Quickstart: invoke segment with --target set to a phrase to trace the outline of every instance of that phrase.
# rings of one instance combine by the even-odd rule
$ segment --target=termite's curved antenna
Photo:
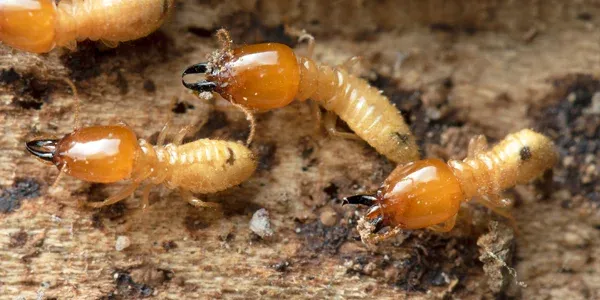
[[[54,155],[56,148],[56,146],[59,141],[58,139],[42,139],[30,141],[26,143],[26,149],[32,154],[41,159],[49,162],[53,162]]]
[[[199,92],[211,92],[217,87],[216,83],[205,80],[193,83],[187,83],[183,78],[185,76],[191,74],[206,74],[210,69],[207,63],[203,62],[204,63],[199,63],[191,66],[184,70],[182,74],[182,81],[183,85],[187,88]]]

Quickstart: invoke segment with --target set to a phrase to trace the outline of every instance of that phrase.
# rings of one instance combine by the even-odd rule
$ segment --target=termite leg
[[[303,33],[299,36],[298,41],[298,42],[302,42],[306,40],[308,44],[307,47],[307,58],[312,58],[314,53],[315,43],[315,39],[312,35],[307,33],[303,30]]]
[[[173,141],[173,145],[178,146],[182,144],[184,138],[189,132],[192,126],[184,126],[180,131],[174,138]]]
[[[456,222],[457,216],[457,214],[454,216],[442,223],[427,227],[429,229],[436,232],[447,232],[451,231],[454,227]]]
[[[102,39],[100,40],[102,43],[102,44],[109,48],[116,48],[119,44],[119,42],[117,41],[113,41]]]
[[[155,186],[153,184],[149,184],[145,186],[143,190],[142,203],[143,204],[141,206],[144,211],[148,206],[149,208],[149,197],[151,189]]]
[[[321,110],[319,105],[315,101],[309,100],[309,103],[312,115],[315,122],[315,132],[319,132],[321,128],[322,116]]]
[[[507,211],[502,208],[505,206],[506,201],[498,195],[490,195],[484,196],[475,197],[474,200],[491,210],[495,213],[507,219],[513,228],[516,233],[519,233],[519,230],[516,221],[511,214]]]
[[[180,195],[181,193],[182,198],[195,207],[200,208],[217,208],[221,206],[217,203],[207,202],[201,200],[197,198],[190,192],[186,190],[180,189],[179,188]]]
[[[324,125],[328,133],[333,136],[347,139],[362,140],[356,134],[347,132],[342,132],[338,131],[336,127],[337,119],[337,115],[331,111],[327,111],[327,112],[324,119]]]
[[[307,53],[306,57],[311,59],[314,53],[315,43],[315,38],[310,34],[305,31],[307,30],[299,30],[296,28],[288,26],[285,26],[284,30],[287,34],[298,38],[298,42],[300,43],[306,41],[307,41],[308,45],[307,46]]]
[[[163,146],[165,141],[169,126],[170,126],[170,121],[167,121],[163,127],[161,131],[158,136],[157,141],[157,146]]]
[[[342,68],[348,72],[348,73],[355,74],[353,71],[353,70],[357,63],[359,63],[362,59],[362,58],[358,56],[353,56],[355,57],[351,57],[345,61],[345,62],[338,66],[338,67]]]
[[[125,187],[120,191],[101,202],[87,202],[87,206],[95,208],[98,208],[113,204],[118,202],[126,198],[132,194],[137,188],[139,186],[139,182],[132,182],[132,183]]]
[[[468,157],[474,157],[479,154],[484,152],[488,150],[488,145],[487,138],[483,135],[479,135],[470,139],[468,146]]]

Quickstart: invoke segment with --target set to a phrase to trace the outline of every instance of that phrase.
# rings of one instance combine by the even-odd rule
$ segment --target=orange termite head
[[[139,148],[136,136],[127,126],[95,126],[77,130],[65,136],[61,139],[46,139],[34,140],[26,143],[27,150],[38,158],[55,165],[64,172],[79,179],[91,182],[110,183],[130,178]]]
[[[364,218],[375,226],[375,231],[386,226],[391,226],[406,229],[419,229],[442,223],[454,216],[458,211],[461,202],[465,197],[459,182],[448,165],[437,159],[426,159],[398,166],[388,177],[375,195],[359,195],[345,198],[345,203],[366,205],[372,207]]]
[[[183,81],[184,86],[198,92],[215,91],[227,100],[240,104],[250,109],[258,111],[264,111],[285,106],[294,100],[299,88],[300,80],[300,70],[297,59],[292,49],[286,45],[275,43],[266,43],[244,46],[228,51],[220,51],[213,61],[190,66],[183,72],[182,76],[189,74],[206,74],[206,80],[195,83],[188,83]]]
[[[56,7],[54,0],[5,0],[0,3],[0,41],[8,45],[21,50],[37,53],[42,53],[50,51],[55,45]]]

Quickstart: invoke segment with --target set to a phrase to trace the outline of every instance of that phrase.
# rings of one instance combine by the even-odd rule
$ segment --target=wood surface
[[[522,299],[600,299],[600,195],[598,190],[600,105],[600,10],[599,1],[391,1],[271,1],[179,1],[171,19],[153,35],[109,49],[91,41],[80,43],[77,53],[62,49],[43,55],[25,54],[0,45],[0,280],[0,299],[291,299],[351,299],[366,298],[421,299],[489,299],[506,296]],[[121,203],[102,209],[81,208],[77,201],[99,201],[118,189],[118,185],[95,185],[64,177],[54,191],[50,188],[58,172],[27,154],[23,143],[37,136],[61,136],[71,131],[74,123],[74,101],[70,89],[58,79],[66,76],[75,82],[82,101],[80,117],[84,125],[110,124],[124,120],[140,137],[155,140],[164,123],[172,119],[175,128],[209,121],[188,139],[204,137],[243,140],[249,132],[244,116],[223,100],[205,101],[190,95],[180,84],[180,73],[186,66],[202,61],[219,46],[212,35],[219,27],[227,27],[238,44],[272,41],[288,43],[302,53],[306,48],[284,33],[283,24],[310,31],[317,38],[316,60],[335,66],[356,54],[364,59],[356,71],[381,89],[405,114],[421,144],[425,157],[464,158],[469,137],[483,133],[493,141],[524,127],[536,128],[556,139],[562,158],[552,174],[537,182],[506,192],[515,203],[513,212],[521,232],[515,234],[506,221],[474,203],[464,204],[456,230],[446,234],[419,231],[407,232],[373,249],[359,242],[355,224],[364,209],[341,205],[341,197],[376,189],[394,166],[363,142],[333,138],[314,131],[314,121],[307,103],[294,103],[288,107],[257,116],[257,134],[252,148],[259,156],[259,170],[250,180],[228,191],[207,196],[207,200],[222,203],[222,210],[198,209],[186,204],[176,193],[163,188],[153,190],[150,209],[140,210],[140,193]],[[262,207],[268,210],[274,236],[262,238],[250,231],[251,216]],[[120,251],[115,250],[117,238],[129,240],[130,246]],[[516,279],[505,265],[515,269]]]

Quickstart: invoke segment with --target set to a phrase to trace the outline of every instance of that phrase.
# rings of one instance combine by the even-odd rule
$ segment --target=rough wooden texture
[[[87,42],[75,54],[59,50],[43,56],[24,54],[0,45],[0,121],[3,125],[0,137],[0,298],[121,299],[152,297],[157,299],[228,298],[328,298],[349,299],[367,297],[423,299],[448,296],[464,299],[492,298],[495,294],[527,299],[600,299],[600,224],[598,180],[598,139],[600,88],[600,10],[597,1],[402,1],[349,1],[344,5],[315,1],[180,1],[172,20],[150,37],[109,49]],[[259,116],[254,148],[260,158],[260,170],[245,184],[207,198],[223,204],[222,211],[195,209],[168,190],[158,189],[151,194],[152,205],[145,213],[138,208],[140,196],[101,210],[77,207],[77,200],[99,201],[117,189],[113,186],[92,185],[69,178],[62,180],[54,194],[48,190],[58,172],[25,153],[24,142],[40,134],[62,135],[72,130],[74,103],[66,84],[49,78],[69,77],[75,81],[82,99],[81,118],[84,124],[108,124],[123,120],[142,137],[152,139],[171,116],[176,127],[209,121],[189,139],[203,137],[242,139],[249,133],[243,115],[223,101],[204,102],[188,94],[180,83],[180,71],[190,64],[200,61],[219,45],[210,35],[220,26],[228,27],[239,44],[268,40],[297,44],[282,31],[281,22],[311,31],[317,37],[316,59],[334,65],[356,54],[364,58],[360,73],[379,87],[404,111],[427,156],[462,158],[471,135],[482,133],[494,140],[523,127],[534,127],[555,138],[563,157],[552,178],[507,192],[517,203],[513,210],[521,232],[515,236],[502,220],[477,205],[464,205],[457,228],[446,235],[422,231],[409,232],[370,250],[359,242],[354,226],[361,209],[341,206],[340,197],[375,189],[394,166],[361,142],[331,138],[313,131],[314,123],[307,105],[302,102]],[[262,207],[268,210],[275,236],[263,240],[248,229],[252,214]],[[115,251],[117,236],[126,236],[132,244],[122,251]],[[516,281],[494,256],[516,269]]]

